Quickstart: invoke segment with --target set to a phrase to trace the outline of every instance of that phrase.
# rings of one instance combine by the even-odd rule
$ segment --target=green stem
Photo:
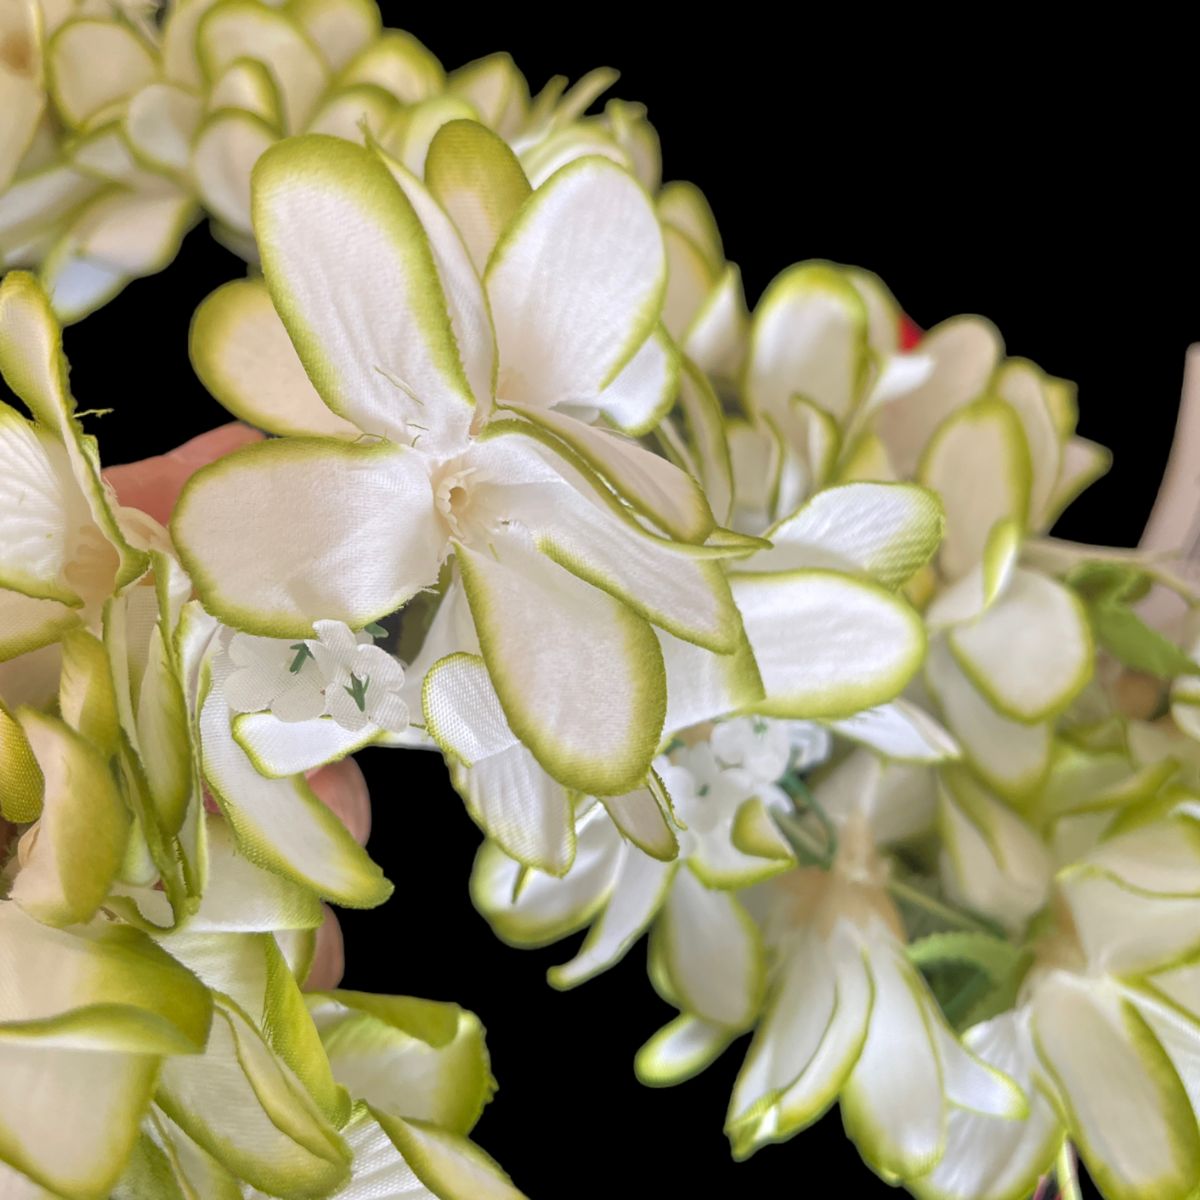
[[[1082,1192],[1079,1180],[1077,1162],[1074,1150],[1069,1140],[1064,1142],[1056,1163],[1056,1178],[1061,1200],[1082,1200]]]
[[[896,898],[921,909],[930,915],[955,927],[976,932],[995,934],[997,930],[991,924],[968,913],[953,907],[913,886],[893,877],[888,880],[888,891]]]

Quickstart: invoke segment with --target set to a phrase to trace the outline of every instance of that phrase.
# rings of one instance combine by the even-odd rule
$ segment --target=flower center
[[[435,505],[449,536],[460,541],[466,541],[472,502],[471,492],[467,481],[475,472],[474,468],[462,466],[460,462],[452,462],[445,466],[435,480]]]
[[[64,581],[84,599],[87,609],[100,605],[110,594],[120,562],[119,554],[97,526],[89,523],[77,528],[71,555],[63,570]]]
[[[873,919],[878,919],[900,939],[905,939],[904,926],[898,910],[887,890],[889,865],[878,852],[869,823],[861,813],[854,812],[839,830],[837,855],[828,870],[817,867],[802,868],[780,877],[778,882],[790,896],[791,904],[784,906],[785,923],[792,928],[799,924],[814,925],[819,935],[827,937],[839,919],[847,919],[865,929]]]
[[[1026,995],[1035,988],[1038,981],[1057,969],[1079,974],[1087,972],[1087,961],[1070,908],[1061,895],[1056,893],[1049,908],[1047,927],[1032,943],[1033,963],[1022,986],[1022,996]]]

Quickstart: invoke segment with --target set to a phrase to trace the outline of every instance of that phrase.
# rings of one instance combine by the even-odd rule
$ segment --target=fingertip
[[[371,806],[368,786],[360,768],[351,757],[321,768],[311,774],[309,778],[310,787],[322,802],[335,813],[360,845],[366,845],[371,829]]]
[[[324,919],[316,934],[316,941],[312,964],[303,986],[306,991],[321,991],[338,987],[345,970],[344,941],[340,925],[334,912],[328,905],[324,905]]]
[[[197,436],[168,452],[132,463],[110,467],[103,474],[106,481],[113,489],[121,505],[143,511],[165,526],[187,479],[202,467],[240,448],[263,439],[261,433],[241,423],[232,422]]]

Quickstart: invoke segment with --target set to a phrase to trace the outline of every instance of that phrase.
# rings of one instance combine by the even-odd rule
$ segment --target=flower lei
[[[449,72],[410,34],[383,28],[371,0],[3,1],[0,25],[0,371],[19,405],[0,407],[0,1191],[13,1197],[202,1196],[520,1198],[509,1178],[467,1137],[494,1089],[480,1022],[452,1003],[305,988],[324,905],[378,906],[392,885],[308,785],[307,774],[371,744],[437,750],[484,839],[469,883],[474,903],[505,942],[534,947],[589,930],[549,983],[573,988],[615,963],[648,931],[650,984],[680,1013],[636,1053],[638,1077],[664,1087],[703,1071],[742,1032],[754,1032],[725,1119],[735,1158],[796,1135],[835,1102],[869,1166],[922,1199],[1002,1200],[1031,1194],[1052,1170],[1070,1195],[1076,1147],[1108,1200],[1186,1200],[1200,1178],[1200,649],[1194,620],[1164,633],[1141,620],[1136,603],[1153,588],[1197,600],[1164,557],[1059,542],[1046,533],[1065,506],[1108,467],[1108,453],[1077,435],[1074,388],[1005,352],[987,321],[961,316],[920,334],[874,275],[820,261],[785,269],[750,313],[701,191],[661,180],[657,136],[640,106],[613,100],[587,115],[616,74],[554,80],[535,96],[506,54]],[[60,330],[167,263],[200,217],[251,269],[199,303],[190,340],[196,373],[233,416],[270,435],[203,469],[188,483],[168,527],[116,501],[68,384]]]

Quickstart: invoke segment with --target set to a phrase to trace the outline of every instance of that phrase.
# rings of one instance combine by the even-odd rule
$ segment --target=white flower
[[[400,694],[404,684],[404,669],[391,655],[374,645],[371,632],[353,632],[340,621],[314,621],[317,638],[294,641],[236,633],[230,641],[227,652],[235,668],[225,682],[225,698],[235,713],[255,713],[268,710],[283,723],[299,723],[327,715],[348,732],[358,732],[370,726],[399,734],[408,727],[408,709]]]
[[[655,329],[663,272],[661,234],[648,200],[627,173],[602,158],[579,159],[530,194],[522,180],[504,220],[491,228],[484,282],[435,197],[401,166],[346,142],[307,137],[276,146],[259,163],[256,221],[264,267],[301,360],[307,359],[330,407],[315,398],[289,410],[286,429],[296,433],[311,409],[325,441],[278,439],[250,447],[195,477],[177,508],[174,535],[207,606],[237,627],[275,637],[308,637],[314,619],[329,618],[357,627],[393,611],[436,580],[443,560],[453,553],[488,668],[513,727],[547,769],[569,785],[595,794],[618,794],[640,784],[657,747],[666,708],[662,656],[653,625],[723,656],[744,645],[740,620],[713,551],[696,549],[716,526],[702,496],[686,475],[626,440],[559,414],[554,406],[587,407],[642,429],[652,423],[670,384],[668,354]],[[287,340],[262,336],[270,326],[262,290],[253,284],[217,293],[198,319],[195,343],[207,377],[237,380],[238,411],[258,410],[257,423],[276,428],[284,382],[302,373]],[[511,157],[482,126],[472,126],[486,169],[511,170]],[[470,201],[470,181],[434,173],[440,198],[452,211]],[[241,346],[255,346],[265,385],[246,371]],[[665,534],[652,534],[635,513],[647,515]],[[242,536],[227,538],[235,509]],[[373,439],[341,440],[356,428]]]
[[[1025,1101],[1016,1085],[962,1048],[905,949],[908,934],[888,889],[889,865],[882,854],[883,838],[913,836],[929,819],[932,807],[914,802],[911,774],[929,776],[928,768],[885,767],[870,753],[860,750],[842,762],[815,790],[816,799],[837,833],[836,852],[828,869],[810,866],[781,875],[766,884],[754,902],[775,960],[764,1014],[734,1089],[727,1126],[737,1158],[795,1134],[840,1097],[844,1123],[868,1161],[887,1177],[904,1179],[927,1170],[942,1155],[948,1121],[959,1106],[1010,1118],[1024,1114]],[[905,1047],[903,1071],[896,1071],[896,1047]],[[643,1055],[661,1054],[664,1048],[651,1043]]]
[[[305,642],[324,681],[324,712],[346,730],[357,731],[371,724],[394,733],[402,732],[408,725],[408,709],[400,695],[405,679],[404,670],[394,657],[373,644],[372,634],[362,631],[355,636],[342,622],[317,620],[314,625],[318,638]]]
[[[268,709],[283,722],[309,720],[325,713],[324,679],[307,642],[292,643],[285,639],[264,638],[237,632],[230,641],[227,652],[235,668],[224,683],[225,698],[234,712],[251,713]]]
[[[963,1110],[951,1115],[945,1156],[937,1169],[910,1185],[919,1196],[935,1200],[994,1200],[1027,1192],[1050,1165],[1066,1131],[1080,1149],[1092,1178],[1111,1200],[1186,1200],[1200,1175],[1200,1095],[1196,1087],[1197,1048],[1200,1044],[1200,899],[1200,839],[1195,818],[1184,804],[1161,820],[1139,823],[1132,813],[1078,863],[1060,871],[1051,905],[1031,945],[1033,964],[1022,985],[1016,1007],[969,1030],[965,1039],[974,1052],[1020,1081],[1031,1098],[1029,1119],[1015,1125]]]
[[[722,764],[744,768],[754,779],[772,785],[792,766],[800,772],[818,764],[828,756],[832,740],[826,730],[812,722],[786,722],[757,718],[736,718],[716,724],[709,738],[713,753]]]

